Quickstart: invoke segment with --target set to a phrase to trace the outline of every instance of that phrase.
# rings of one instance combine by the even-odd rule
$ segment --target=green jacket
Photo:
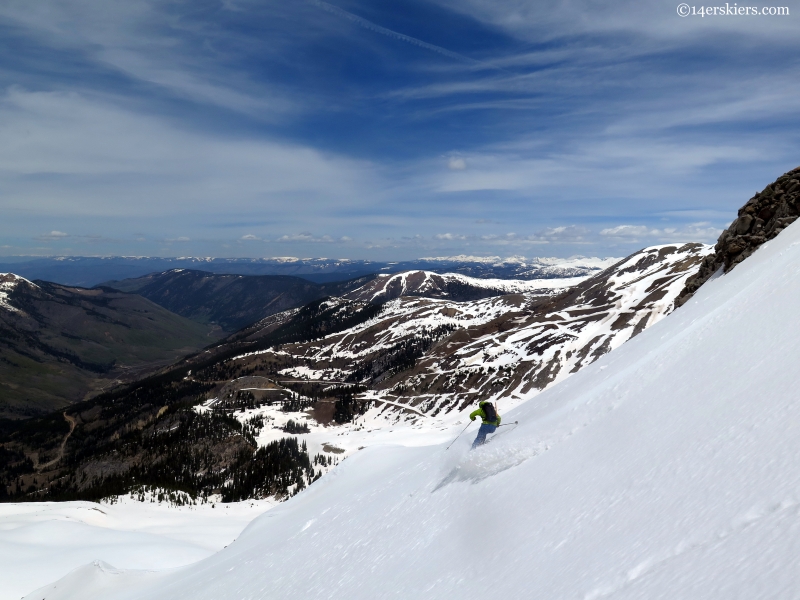
[[[489,401],[480,401],[478,409],[474,411],[469,415],[471,420],[475,420],[476,416],[480,416],[483,424],[488,424],[492,425],[499,426],[501,422],[501,418],[498,412],[496,421],[489,421],[483,409],[483,405]]]

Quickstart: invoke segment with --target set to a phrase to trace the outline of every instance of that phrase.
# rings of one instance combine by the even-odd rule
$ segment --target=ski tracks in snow
[[[518,443],[499,445],[501,444],[487,445],[468,452],[459,459],[457,464],[451,468],[447,475],[433,488],[432,493],[454,482],[467,482],[476,483],[512,468],[540,454],[549,449],[549,445],[542,442],[533,445]]]

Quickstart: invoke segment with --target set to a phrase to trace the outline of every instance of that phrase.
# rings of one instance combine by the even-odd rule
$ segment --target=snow
[[[19,284],[23,282],[33,287],[38,287],[26,279],[12,273],[0,273],[0,308],[8,310],[12,312],[20,313],[21,311],[8,302],[8,296]]]
[[[138,569],[170,568],[190,564],[207,557],[231,543],[252,519],[273,506],[274,502],[260,501],[225,504],[175,507],[162,504],[143,503],[124,497],[114,505],[85,502],[0,504],[0,600],[16,600],[48,580],[58,579],[74,569],[100,558],[119,567]]]
[[[732,271],[704,285],[686,305],[614,351],[504,416],[504,423],[519,420],[519,426],[502,429],[486,447],[468,453],[474,426],[447,451],[444,444],[422,446],[376,445],[357,452],[304,492],[255,519],[233,544],[194,565],[154,572],[128,569],[105,558],[29,595],[30,599],[151,599],[155,600],[261,598],[459,598],[617,599],[794,598],[800,582],[800,405],[797,401],[797,357],[800,353],[800,322],[797,318],[797,299],[800,295],[800,228],[795,223]]]

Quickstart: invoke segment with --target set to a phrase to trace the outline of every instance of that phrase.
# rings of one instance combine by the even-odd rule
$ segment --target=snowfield
[[[423,446],[373,445],[356,453],[302,493],[256,518],[230,546],[192,565],[155,571],[133,570],[98,551],[98,559],[27,596],[30,600],[99,599],[210,600],[270,598],[397,598],[616,599],[795,598],[800,588],[800,415],[797,360],[800,355],[800,228],[795,223],[728,274],[708,282],[686,305],[609,354],[503,416],[505,424],[517,420],[520,426],[503,428],[487,446],[468,453],[475,425],[447,451],[444,444]]]
[[[112,563],[140,569],[162,569],[187,565],[209,556],[232,542],[252,519],[270,508],[275,502],[263,500],[237,503],[178,507],[148,502],[143,503],[124,497],[113,505],[84,502],[35,502],[20,504],[0,503],[0,600],[16,600],[42,584],[43,578],[55,579],[82,565],[100,558]]]

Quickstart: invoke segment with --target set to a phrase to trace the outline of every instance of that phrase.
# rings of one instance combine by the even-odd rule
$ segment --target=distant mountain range
[[[111,386],[140,377],[153,368],[166,365],[213,342],[220,337],[222,331],[181,317],[140,296],[106,289],[87,290],[40,281],[32,282],[12,274],[0,274],[0,416],[17,418],[35,415],[61,408]]]
[[[128,381],[194,352],[224,336],[234,334],[231,339],[245,339],[254,323],[328,297],[380,304],[399,297],[423,297],[465,301],[523,292],[545,298],[581,281],[586,277],[524,281],[473,278],[457,274],[440,275],[427,271],[413,271],[392,275],[370,275],[342,282],[318,284],[299,277],[267,275],[226,275],[186,269],[175,269],[138,278],[109,282],[92,290],[41,281],[31,282],[14,274],[4,274],[0,291],[0,324],[4,336],[0,344],[0,416],[25,417],[60,408],[119,383]]]
[[[613,258],[600,259],[579,257],[567,259],[545,258],[452,256],[424,258],[418,260],[394,262],[318,258],[300,259],[292,257],[274,258],[208,258],[192,257],[170,258],[146,257],[16,257],[0,258],[0,272],[12,272],[31,280],[39,279],[67,285],[90,287],[107,282],[140,277],[150,274],[179,268],[225,274],[297,276],[318,283],[348,280],[376,273],[394,273],[412,270],[424,270],[440,273],[456,273],[479,278],[521,279],[526,280],[586,276],[600,271],[618,260]]]

